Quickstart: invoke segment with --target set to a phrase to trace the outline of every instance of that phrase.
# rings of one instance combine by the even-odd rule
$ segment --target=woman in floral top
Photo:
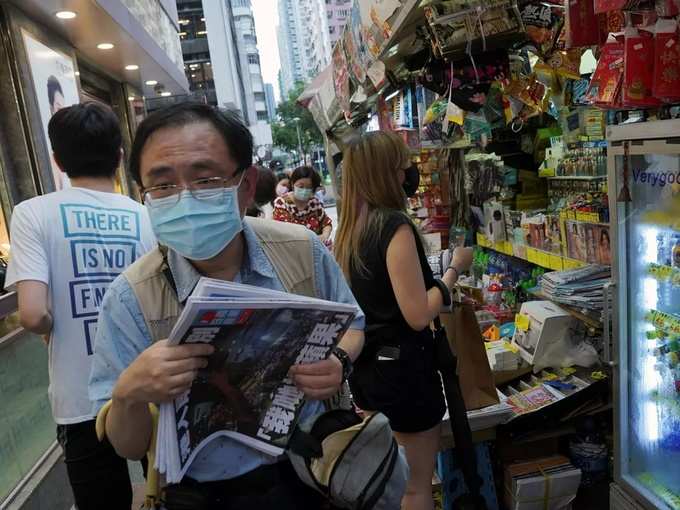
[[[323,243],[329,246],[332,229],[332,220],[326,215],[323,205],[314,195],[315,191],[321,186],[321,180],[319,174],[311,167],[304,166],[296,168],[290,178],[290,184],[294,190],[282,197],[277,198],[274,202],[273,220],[303,225],[317,234]]]

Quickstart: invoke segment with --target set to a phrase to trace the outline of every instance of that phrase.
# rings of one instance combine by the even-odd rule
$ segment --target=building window
[[[261,92],[256,92],[255,91],[254,96],[255,101],[266,101],[266,98],[265,93]]]
[[[258,111],[257,114],[257,119],[260,121],[265,121],[269,120],[269,117],[267,112]]]
[[[248,60],[249,64],[259,64],[260,62],[259,55],[255,54],[249,54],[248,56]]]
[[[210,62],[194,62],[188,64],[185,68],[186,75],[190,86],[191,91],[211,89],[215,89],[212,67]]]

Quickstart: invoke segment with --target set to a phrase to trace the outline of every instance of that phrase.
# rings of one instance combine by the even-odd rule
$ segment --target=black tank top
[[[365,314],[367,327],[383,324],[400,327],[409,327],[400,310],[393,289],[387,267],[386,256],[388,247],[398,228],[404,224],[413,226],[407,216],[399,211],[392,211],[387,217],[376,239],[370,241],[366,239],[360,248],[360,256],[368,270],[367,274],[363,274],[352,268],[350,272],[351,286],[354,295]],[[421,240],[414,227],[414,232],[420,265],[412,270],[422,272],[427,290],[434,288],[434,278],[425,253]]]

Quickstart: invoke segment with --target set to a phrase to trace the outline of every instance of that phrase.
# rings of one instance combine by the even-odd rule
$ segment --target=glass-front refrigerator
[[[612,260],[614,277],[611,363],[615,380],[615,482],[612,486],[610,509],[617,510],[644,508],[680,510],[680,120],[671,120],[612,127],[608,129],[608,154]]]

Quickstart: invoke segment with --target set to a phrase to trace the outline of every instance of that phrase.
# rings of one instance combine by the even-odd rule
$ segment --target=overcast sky
[[[273,84],[277,103],[280,99],[279,95],[278,74],[280,67],[277,38],[278,10],[278,4],[277,0],[251,0],[252,8],[254,13],[262,73],[264,82]]]

